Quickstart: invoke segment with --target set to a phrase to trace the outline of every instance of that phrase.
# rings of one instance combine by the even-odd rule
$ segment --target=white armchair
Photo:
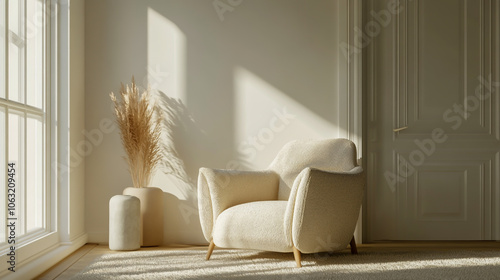
[[[356,146],[348,139],[330,139],[326,140],[294,141],[284,146],[266,171],[242,171],[201,168],[198,179],[198,191],[200,218],[204,236],[210,243],[206,259],[209,259],[215,246],[225,248],[236,248],[283,252],[293,252],[298,267],[301,267],[301,253],[312,253],[345,249],[349,243],[353,254],[357,252],[353,235],[361,206],[364,186],[364,174],[361,167],[356,165]]]

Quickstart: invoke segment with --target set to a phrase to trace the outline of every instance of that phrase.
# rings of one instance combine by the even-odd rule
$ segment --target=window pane
[[[44,51],[43,42],[45,26],[43,15],[43,3],[39,0],[27,0],[27,22],[26,45],[27,51],[26,58],[28,67],[27,68],[26,86],[27,96],[27,104],[35,107],[42,108],[43,105],[44,91],[43,79],[44,75],[44,61],[43,57]]]
[[[16,216],[19,221],[23,221],[24,213],[23,208],[25,204],[23,202],[24,193],[23,189],[24,185],[24,176],[25,172],[23,167],[24,165],[24,147],[25,143],[24,130],[24,118],[23,113],[12,110],[8,110],[8,162],[16,162],[16,168]],[[17,229],[17,234],[20,235],[25,233],[24,223],[20,222]]]
[[[0,224],[4,225],[0,232],[0,252],[11,246],[5,242],[8,240],[6,224],[8,215],[8,188],[7,163],[12,162],[16,163],[15,192],[16,197],[15,214],[17,221],[16,228],[16,245],[25,249],[33,245],[28,244],[33,239],[45,236],[44,228],[51,224],[47,217],[54,217],[54,213],[47,212],[47,173],[50,168],[45,165],[50,154],[47,150],[46,117],[47,57],[47,21],[46,0],[0,0]],[[5,99],[19,103],[5,102]],[[30,234],[29,239],[25,234]]]
[[[27,124],[27,143],[26,180],[26,231],[28,231],[43,227],[44,207],[44,157],[44,151],[43,147],[45,146],[42,117],[36,116],[28,115]]]
[[[5,154],[5,138],[6,134],[5,127],[5,109],[2,107],[0,107],[0,172],[0,185],[7,185],[6,174],[6,167],[5,163],[6,159]],[[2,189],[0,192],[0,225],[6,225],[6,219],[5,221],[6,213],[6,191]],[[0,232],[0,243],[5,241],[6,231],[4,227]]]
[[[9,33],[8,56],[9,91],[9,99],[18,102],[24,103],[24,51],[25,47],[24,32],[24,26],[22,22],[23,17],[21,16],[24,11],[22,5],[23,1],[17,0],[9,0],[8,3],[9,8],[8,15]]]

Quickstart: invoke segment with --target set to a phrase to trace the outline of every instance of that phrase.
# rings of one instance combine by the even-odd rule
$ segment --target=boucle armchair
[[[198,180],[198,194],[201,225],[204,236],[210,243],[206,258],[208,261],[215,246],[223,248],[236,248],[283,252],[293,252],[298,267],[301,267],[301,253],[313,253],[329,251],[343,250],[350,244],[352,254],[357,252],[353,235],[361,206],[364,186],[364,175],[361,167],[356,165],[356,146],[348,139],[328,139],[324,140],[294,141],[284,146],[266,171],[243,171],[200,168]]]

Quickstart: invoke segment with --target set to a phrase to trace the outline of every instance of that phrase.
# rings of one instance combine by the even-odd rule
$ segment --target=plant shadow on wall
[[[155,176],[155,183],[169,189],[169,193],[164,191],[164,198],[165,212],[169,215],[164,215],[166,228],[164,232],[168,235],[174,232],[167,227],[174,225],[182,225],[187,233],[177,232],[178,236],[167,236],[166,240],[178,240],[186,238],[193,239],[200,243],[206,243],[202,234],[197,205],[197,179],[199,167],[210,158],[216,157],[216,152],[210,146],[207,135],[197,126],[195,120],[182,100],[171,97],[161,91],[156,91],[157,110],[162,117],[162,138],[161,142],[162,160]],[[182,161],[189,157],[189,161]],[[197,236],[185,236],[189,234]]]

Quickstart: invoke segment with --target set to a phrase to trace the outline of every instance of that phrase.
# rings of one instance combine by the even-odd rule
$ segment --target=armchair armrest
[[[310,168],[305,168],[297,177],[292,188],[285,215],[285,232],[291,239],[295,247],[302,253],[311,253],[344,249],[352,238],[361,206],[364,189],[364,174],[361,167],[357,167],[348,172],[328,172]]]
[[[212,238],[212,232],[214,224],[219,214],[228,208],[239,204],[256,201],[271,200],[276,200],[278,196],[279,177],[274,171],[250,171],[224,170],[205,168],[200,168],[198,180],[198,203],[200,216],[200,220],[204,237],[209,242]]]

